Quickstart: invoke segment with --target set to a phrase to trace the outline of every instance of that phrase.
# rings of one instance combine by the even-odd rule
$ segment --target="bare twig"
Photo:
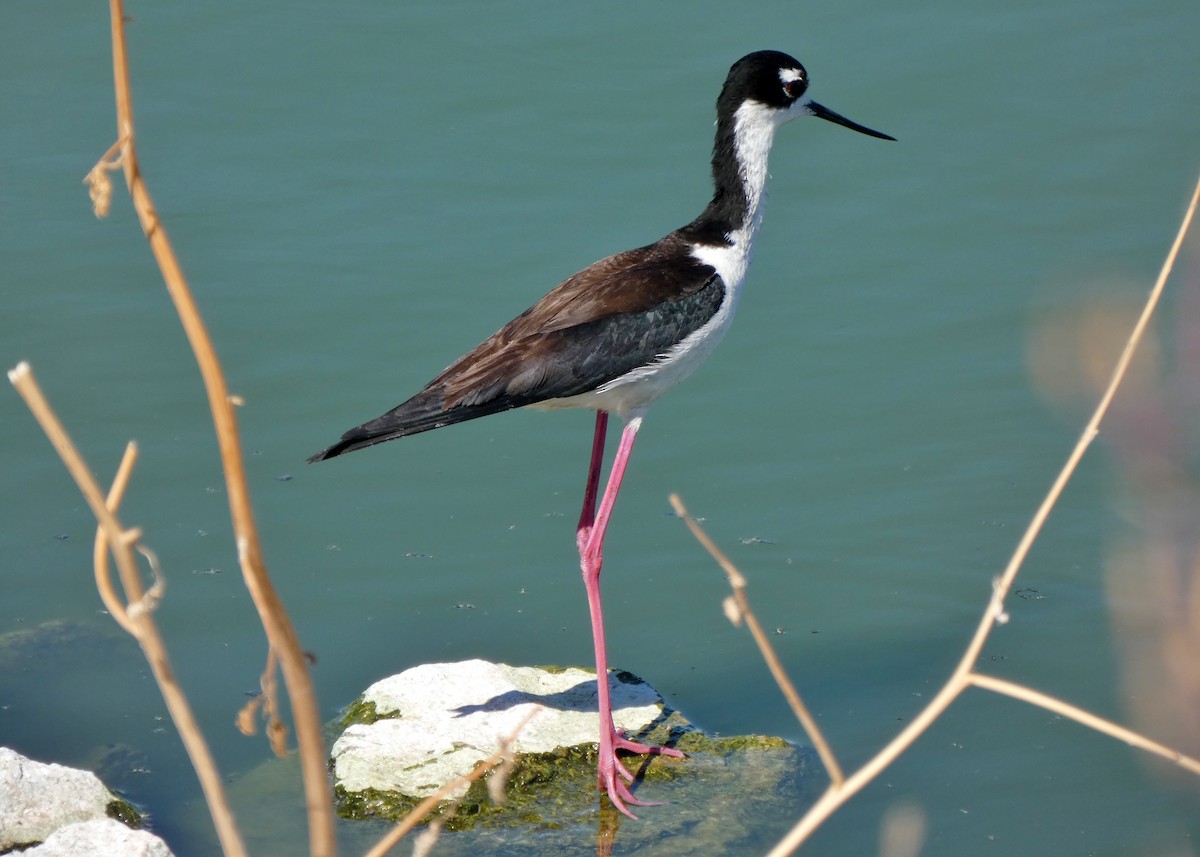
[[[730,621],[745,621],[769,669],[798,720],[812,741],[830,777],[832,786],[840,786],[846,777],[833,751],[787,674],[750,606],[745,591],[745,578],[724,553],[690,515],[678,495],[672,494],[669,499],[674,511],[685,523],[699,542],[714,558],[725,572],[732,590],[736,608]]]
[[[1027,528],[1003,574],[994,583],[993,592],[975,633],[958,665],[947,682],[924,709],[882,750],[839,788],[828,790],[769,853],[768,857],[782,857],[793,852],[824,820],[904,751],[971,683],[974,665],[995,623],[1004,619],[1004,600],[1033,543],[1086,450],[1097,434],[1102,420],[1125,375],[1130,362],[1157,305],[1194,217],[1200,198],[1200,181],[1198,181],[1179,228],[1142,312],[1129,337],[1100,401],[1068,458]]]
[[[1048,710],[1135,747],[1164,758],[1195,774],[1200,775],[1200,761],[1148,738],[1139,733],[1052,696],[1020,684],[995,677],[974,672],[969,675],[969,682],[975,686],[1008,696]]]
[[[115,621],[131,636],[137,636],[137,630],[126,614],[125,605],[114,589],[110,574],[108,541],[104,527],[100,524],[95,535],[93,565],[97,588],[104,604]],[[137,458],[137,444],[131,441],[127,446],[106,500],[107,507],[115,516],[118,510]]]
[[[530,710],[515,727],[510,735],[503,739],[497,752],[479,764],[468,774],[445,783],[435,792],[423,800],[415,807],[373,847],[363,857],[382,857],[396,845],[440,803],[456,790],[481,778],[494,768],[511,763],[510,747],[524,728],[540,710],[535,707]]]
[[[1191,771],[1199,772],[1200,762],[1132,731],[1055,698],[1014,683],[974,673],[974,666],[993,627],[1008,620],[1003,603],[1032,545],[1082,457],[1095,437],[1157,306],[1200,201],[1200,185],[1198,181],[1175,238],[1139,318],[1129,336],[1101,399],[1067,460],[1029,524],[1003,573],[993,583],[993,590],[977,628],[955,670],[935,696],[899,734],[861,768],[840,782],[836,780],[767,856],[780,857],[793,853],[818,826],[907,749],[966,688],[974,685],[1030,702],[1168,759]],[[744,581],[740,573],[689,515],[674,495],[670,501],[703,546],[712,554],[728,575],[736,601],[735,617],[745,617],[773,673],[783,671],[773,653],[768,656],[765,638],[745,603]],[[816,735],[798,711],[797,716],[817,745]],[[779,682],[791,702],[786,676]]]
[[[110,507],[90,470],[46,400],[27,363],[23,362],[7,374],[10,381],[22,396],[65,464],[98,521],[97,552],[105,557],[104,569],[97,565],[97,579],[106,604],[121,624],[138,642],[150,667],[196,772],[226,857],[245,857],[246,852],[224,792],[221,777],[184,694],[175,679],[164,644],[149,610],[133,551],[140,536],[138,529],[123,529],[115,513],[136,456],[132,445],[127,450],[110,494]],[[112,546],[127,604],[144,606],[137,610],[124,608],[113,592],[106,565],[108,546]]]
[[[278,655],[289,694],[299,746],[312,856],[329,857],[336,853],[331,795],[326,773],[325,750],[315,695],[301,646],[285,610],[269,578],[261,551],[248,491],[233,402],[212,343],[144,181],[138,164],[121,0],[110,0],[118,140],[88,177],[94,196],[105,197],[100,173],[121,166],[138,217],[193,350],[203,378],[221,452],[233,525],[243,576],[266,633],[271,650]],[[104,206],[97,205],[98,216]]]

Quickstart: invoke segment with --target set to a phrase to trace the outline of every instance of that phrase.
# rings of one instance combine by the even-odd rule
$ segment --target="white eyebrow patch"
[[[786,84],[795,81],[803,79],[804,75],[799,69],[785,68],[779,70],[779,77],[782,83]]]

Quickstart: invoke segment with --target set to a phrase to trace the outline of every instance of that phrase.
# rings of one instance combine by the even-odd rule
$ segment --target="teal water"
[[[351,426],[387,410],[565,276],[602,255],[648,242],[692,218],[707,200],[713,102],[728,65],[750,49],[779,48],[805,61],[819,102],[900,139],[886,144],[820,122],[793,122],[776,139],[768,213],[736,325],[710,363],[656,406],[644,426],[608,542],[605,577],[612,663],[644,676],[698,725],[720,732],[802,736],[746,635],[722,618],[723,578],[666,505],[677,491],[749,576],[751,600],[846,766],[861,764],[923,706],[958,659],[999,571],[1085,420],[1084,398],[1051,406],[1032,382],[1026,344],[1047,317],[1074,316],[1099,297],[1143,298],[1167,248],[1200,164],[1199,6],[1173,2],[937,3],[909,4],[669,3],[590,6],[553,3],[151,4],[128,8],[140,156],[153,195],[239,396],[242,435],[269,566],[315,666],[322,711],[330,717],[374,679],[424,661],[481,657],[513,663],[588,663],[592,651],[572,541],[592,427],[588,413],[511,413],[309,467],[303,460]],[[270,757],[264,742],[235,734],[231,718],[256,683],[265,647],[237,569],[215,444],[195,367],[123,191],[105,222],[92,217],[81,178],[115,138],[106,10],[12,0],[0,14],[0,361],[28,360],[95,471],[107,481],[131,437],[143,452],[122,517],[142,527],[170,578],[160,624],[226,777],[235,782]],[[215,854],[193,778],[135,646],[112,633],[90,580],[92,518],[22,402],[1,394],[0,635],[67,619],[86,642],[25,655],[0,670],[0,743],[47,760],[88,765],[122,747],[110,779],[144,805],[180,857]],[[924,855],[1197,854],[1197,788],[1122,745],[1037,710],[978,692],[966,695],[911,751],[822,828],[804,853],[876,854],[880,818],[899,800],[918,803],[929,819]],[[1102,444],[1089,454],[1017,582],[1028,591],[984,652],[986,667],[1127,722],[1141,709],[1123,652],[1155,642],[1153,621],[1120,638],[1113,624],[1152,584],[1115,589],[1107,581],[1113,558],[1147,524],[1118,455]],[[259,854],[301,854],[304,834],[294,820],[256,819],[252,793],[238,803]],[[1189,304],[1176,294],[1199,279],[1193,238],[1162,313],[1164,336],[1186,341]],[[792,821],[765,819],[763,850]]]

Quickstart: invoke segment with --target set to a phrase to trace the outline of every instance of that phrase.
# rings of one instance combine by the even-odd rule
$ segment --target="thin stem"
[[[246,857],[245,847],[235,824],[217,768],[185,696],[175,679],[164,644],[149,610],[123,611],[128,628],[141,647],[197,775],[224,853],[228,857]],[[137,530],[125,530],[106,501],[90,470],[46,400],[27,363],[23,362],[7,374],[56,449],[99,523],[104,539],[112,548],[128,604],[143,603],[144,594],[132,548],[137,539]],[[127,450],[113,495],[118,500],[132,464],[132,455]]]
[[[394,847],[441,802],[456,790],[481,778],[494,768],[504,763],[510,755],[510,748],[520,733],[541,708],[533,707],[516,726],[511,734],[503,740],[497,752],[474,768],[471,773],[454,779],[442,785],[439,789],[416,805],[407,815],[364,855],[364,857],[381,857]]]
[[[969,683],[978,687],[1011,697],[1045,709],[1140,749],[1162,757],[1195,774],[1200,775],[1200,761],[1146,737],[1139,733],[1057,698],[1020,684],[995,677],[973,672],[968,678]]]
[[[782,857],[792,853],[824,820],[904,751],[954,700],[963,690],[975,681],[973,668],[995,623],[1006,619],[1003,602],[1033,543],[1087,448],[1098,433],[1099,426],[1122,380],[1159,300],[1200,202],[1200,180],[1198,180],[1179,228],[1143,310],[1128,339],[1107,387],[1078,441],[1022,537],[1003,574],[994,581],[992,595],[976,630],[961,660],[941,690],[905,729],[840,788],[830,788],[767,856]]]
[[[724,553],[690,515],[678,495],[672,494],[669,499],[676,513],[685,523],[699,542],[714,558],[726,573],[736,602],[739,618],[744,619],[767,665],[793,712],[812,741],[835,787],[843,783],[845,775],[831,747],[788,676],[750,606],[745,593],[745,578]]]
[[[994,582],[992,595],[971,641],[958,665],[943,687],[923,710],[879,753],[846,781],[842,788],[831,788],[769,853],[768,857],[782,857],[793,852],[824,820],[911,745],[922,732],[972,683],[973,667],[995,623],[1004,619],[1003,601],[1041,528],[1082,456],[1098,432],[1099,424],[1124,376],[1135,349],[1157,304],[1200,200],[1200,181],[1198,181],[1183,220],[1143,311],[1128,340],[1105,392],[1076,445],[1022,537],[1004,573]]]
[[[246,481],[244,463],[232,402],[214,347],[140,173],[137,157],[124,28],[124,14],[121,0],[110,0],[118,136],[122,146],[121,164],[137,215],[199,365],[215,426],[228,492],[229,503],[243,576],[272,649],[279,655],[295,720],[313,857],[332,857],[336,852],[331,794],[326,771],[326,756],[315,694],[300,643],[284,607],[271,582],[263,560]]]
[[[1156,308],[1200,202],[1200,184],[1198,180],[1176,236],[1138,320],[1130,334],[1105,391],[1070,455],[1020,540],[1004,572],[994,581],[991,597],[968,646],[950,678],[923,710],[872,759],[843,782],[836,781],[771,851],[767,857],[781,857],[792,853],[818,826],[913,743],[969,685],[975,684],[1041,705],[1172,760],[1190,770],[1193,759],[1117,725],[1061,701],[1022,686],[973,673],[973,668],[995,623],[1007,621],[1003,602],[1031,547],[1088,446],[1092,443]],[[735,592],[736,616],[745,616],[753,633],[757,622],[745,604],[743,576],[690,517],[676,495],[670,501],[703,546],[715,557],[726,573]],[[778,662],[766,647],[763,653],[774,673]],[[784,675],[780,687],[790,686]]]
[[[109,561],[109,542],[105,529],[102,525],[98,525],[94,543],[93,566],[97,588],[103,602],[114,620],[129,634],[136,637],[138,632],[128,616],[124,604],[116,593],[110,574]],[[137,458],[137,445],[132,441],[127,444],[126,450],[106,499],[106,507],[115,515],[118,510]]]

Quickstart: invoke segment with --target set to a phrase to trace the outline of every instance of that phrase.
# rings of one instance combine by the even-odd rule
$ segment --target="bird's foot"
[[[611,742],[611,750],[606,751],[602,749],[598,763],[598,776],[599,788],[606,792],[614,807],[629,818],[636,820],[637,816],[628,808],[628,804],[639,806],[659,806],[661,802],[642,801],[633,795],[627,784],[633,782],[635,778],[618,756],[617,751],[622,750],[639,755],[653,754],[678,758],[684,758],[685,754],[675,748],[650,746],[629,740],[619,731],[614,730]]]
[[[685,754],[681,751],[670,747],[660,747],[642,744],[627,739],[622,732],[616,731],[613,738],[614,750],[625,750],[634,754],[641,755],[651,754],[679,758],[685,758]],[[632,780],[632,776],[626,772],[626,778]]]

